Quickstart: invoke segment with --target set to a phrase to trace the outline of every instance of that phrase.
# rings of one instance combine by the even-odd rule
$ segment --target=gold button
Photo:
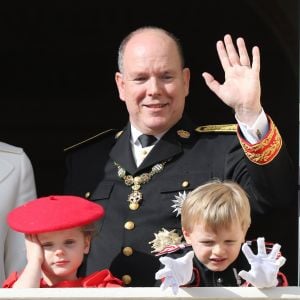
[[[122,278],[122,280],[125,285],[129,285],[132,281],[132,279],[130,275],[123,275]]]
[[[187,181],[183,181],[182,183],[182,187],[185,188],[189,186],[189,182]]]
[[[123,254],[126,256],[131,256],[133,253],[133,249],[130,247],[124,247],[123,250]]]
[[[128,221],[124,224],[124,228],[128,230],[130,230],[134,229],[135,225],[134,222],[130,221]]]
[[[90,196],[90,192],[86,192],[85,194],[85,198],[89,198]]]
[[[145,157],[148,153],[148,151],[144,150],[142,152],[143,157],[144,155]]]

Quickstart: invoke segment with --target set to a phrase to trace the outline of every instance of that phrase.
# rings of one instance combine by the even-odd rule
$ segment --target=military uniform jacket
[[[121,278],[130,286],[154,286],[155,282],[154,274],[159,268],[159,261],[152,252],[150,241],[155,238],[155,234],[163,228],[167,230],[181,229],[180,220],[173,208],[175,197],[184,191],[188,192],[200,185],[214,178],[234,180],[241,184],[246,190],[250,197],[253,214],[264,214],[272,209],[283,206],[292,199],[293,182],[292,177],[292,165],[283,144],[275,158],[267,164],[259,165],[250,161],[245,154],[235,132],[203,132],[195,130],[197,126],[185,117],[163,136],[138,168],[135,164],[130,145],[130,123],[125,127],[120,136],[116,137],[116,131],[109,131],[88,142],[82,144],[67,151],[67,176],[65,184],[65,193],[83,196],[88,196],[90,200],[103,205],[106,212],[104,217],[99,222],[99,234],[93,238],[91,249],[80,275],[87,275],[97,270],[109,268],[116,277]],[[139,188],[143,195],[143,199],[139,208],[135,210],[129,209],[128,196],[132,191],[131,186],[127,186],[122,178],[118,177],[118,169],[115,162],[133,176],[149,173],[155,164],[165,162],[164,169]]]
[[[242,251],[240,251],[239,255],[236,260],[223,271],[213,271],[209,269],[203,264],[199,261],[195,254],[193,260],[193,273],[191,281],[184,286],[188,287],[213,287],[232,286],[230,287],[239,286],[252,286],[244,281],[238,274],[241,270],[250,271],[250,266],[247,260]],[[179,246],[174,246],[170,253],[166,255],[174,259],[185,256],[188,252],[193,250],[191,246],[182,244]],[[288,282],[286,277],[283,273],[279,272],[278,275],[278,286],[287,286]],[[253,253],[257,253],[256,240],[254,244],[253,241],[249,241],[248,244],[252,249]],[[160,286],[161,282],[160,279],[155,285]],[[161,266],[162,268],[165,266]]]

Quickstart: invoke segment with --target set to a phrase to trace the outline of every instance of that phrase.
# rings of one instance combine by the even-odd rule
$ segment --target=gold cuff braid
[[[268,115],[269,124],[270,128],[268,132],[264,138],[255,144],[251,144],[244,139],[239,129],[237,133],[240,143],[243,149],[245,154],[249,160],[256,164],[261,165],[265,165],[269,163],[276,157],[280,150],[282,146],[282,139],[280,133],[272,120]]]

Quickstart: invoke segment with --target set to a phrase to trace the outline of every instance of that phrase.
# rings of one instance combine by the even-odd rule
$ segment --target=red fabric
[[[45,281],[41,278],[40,284],[40,288],[65,288],[78,287],[91,288],[114,287],[122,287],[123,285],[122,281],[118,278],[114,277],[108,269],[103,269],[105,270],[95,272],[86,277],[71,281],[63,281],[52,286],[48,286]],[[18,279],[20,274],[14,271],[5,281],[3,284],[3,288],[12,288],[14,284]]]
[[[11,273],[9,277],[5,280],[2,286],[4,288],[12,288],[13,285],[17,280],[19,276],[20,275],[16,272],[12,272],[14,273]]]

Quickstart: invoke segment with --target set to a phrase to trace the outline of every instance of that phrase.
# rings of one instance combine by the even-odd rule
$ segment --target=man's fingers
[[[226,50],[227,55],[229,60],[229,62],[231,66],[236,65],[240,65],[240,58],[238,54],[234,44],[230,35],[228,33],[224,38],[224,42]]]
[[[238,52],[239,50],[240,63],[243,67],[244,66],[250,67],[250,60],[247,49],[245,43],[244,39],[242,38],[238,38],[237,40]]]
[[[210,74],[206,72],[205,71],[202,75],[205,81],[205,82],[210,89],[212,91],[218,96],[219,89],[220,87],[220,83],[214,79],[214,77]]]
[[[253,46],[252,53],[253,59],[252,64],[252,68],[255,72],[259,73],[260,71],[260,52],[258,47],[256,45],[254,48]]]

